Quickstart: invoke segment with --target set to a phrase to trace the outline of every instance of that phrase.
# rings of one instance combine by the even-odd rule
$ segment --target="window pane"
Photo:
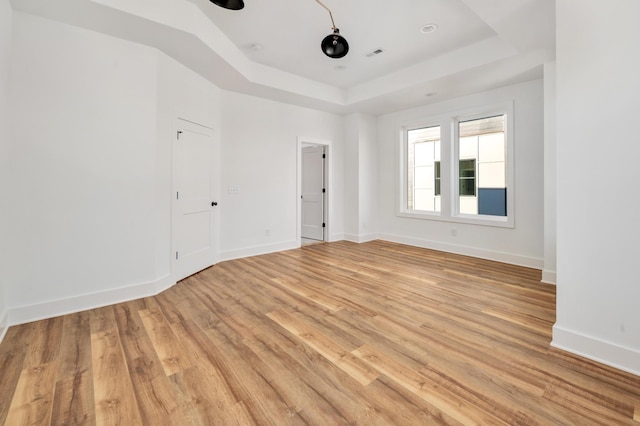
[[[498,116],[490,117],[466,121],[460,122],[460,132],[459,134],[460,138],[485,134],[500,132],[504,132],[506,115],[500,115]]]
[[[460,122],[458,146],[459,158],[459,199],[460,213],[506,216],[506,144],[505,131],[506,115],[495,116]],[[473,202],[469,199],[473,197]]]
[[[473,159],[477,158],[478,154],[478,139],[476,135],[472,137],[468,137],[460,138],[459,149],[460,159],[469,158],[473,158]]]
[[[479,136],[478,158],[481,163],[492,162],[505,162],[505,148],[504,131],[499,133],[492,133]]]
[[[506,186],[504,164],[496,163],[484,163],[480,162],[478,175],[479,187],[484,188],[505,188]]]
[[[436,173],[437,171],[439,181],[439,169],[436,171],[436,160],[440,158],[440,126],[433,126],[424,128],[407,130],[407,210],[434,211],[440,211],[439,202],[435,201],[440,197],[436,195],[436,186],[440,184],[436,182]]]
[[[459,160],[459,196],[476,196],[476,160],[474,159]]]
[[[416,189],[416,203],[415,210],[428,211],[434,211],[434,201],[433,203],[434,198],[433,189]]]
[[[460,197],[460,213],[465,214],[478,214],[477,197]]]
[[[435,158],[434,155],[434,146],[433,142],[421,142],[415,144],[415,166],[432,166]]]
[[[415,168],[415,178],[414,180],[416,189],[423,189],[427,188],[432,189],[434,186],[434,166],[421,166]]]

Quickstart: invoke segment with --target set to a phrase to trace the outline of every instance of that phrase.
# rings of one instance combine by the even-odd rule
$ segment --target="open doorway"
[[[328,191],[327,184],[327,146],[322,144],[302,142],[300,148],[300,227],[301,245],[313,244],[328,240],[327,229],[327,195]]]

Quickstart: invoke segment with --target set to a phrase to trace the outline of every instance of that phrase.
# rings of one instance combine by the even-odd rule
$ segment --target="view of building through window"
[[[416,212],[441,212],[441,195],[446,194],[446,199],[450,200],[455,196],[454,191],[457,187],[457,211],[453,214],[507,216],[506,116],[505,114],[477,119],[458,121],[456,148],[457,156],[456,160],[457,173],[452,164],[443,169],[455,171],[451,189],[441,186],[441,129],[439,125],[407,130],[406,137],[407,183],[406,210]]]
[[[506,141],[505,137],[506,115],[459,122],[458,142],[459,164],[459,213],[501,216],[507,216],[506,201]]]
[[[408,130],[407,137],[407,210],[413,210],[435,212],[440,211],[440,126]]]

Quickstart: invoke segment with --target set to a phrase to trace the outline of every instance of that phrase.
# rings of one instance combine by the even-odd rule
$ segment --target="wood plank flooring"
[[[390,425],[482,424],[487,425],[640,425],[640,378],[551,348],[551,328],[555,319],[555,287],[540,284],[540,271],[375,240],[364,244],[341,242],[313,245],[294,250],[224,262],[188,278],[158,296],[9,328],[0,350],[0,424],[9,425]]]

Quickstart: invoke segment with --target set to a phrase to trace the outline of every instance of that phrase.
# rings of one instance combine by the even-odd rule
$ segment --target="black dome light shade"
[[[333,58],[342,58],[348,53],[349,49],[349,45],[346,39],[339,34],[339,29],[335,28],[334,33],[327,36],[322,40],[321,45],[322,50],[328,57]]]
[[[337,59],[343,57],[349,52],[349,45],[346,39],[340,35],[338,27],[336,28],[331,10],[319,0],[316,0],[317,3],[327,10],[330,16],[332,23],[333,34],[328,35],[322,40],[321,45],[322,50],[328,57]]]
[[[239,10],[244,8],[244,4],[243,0],[209,0],[213,3],[224,8],[232,10]]]

